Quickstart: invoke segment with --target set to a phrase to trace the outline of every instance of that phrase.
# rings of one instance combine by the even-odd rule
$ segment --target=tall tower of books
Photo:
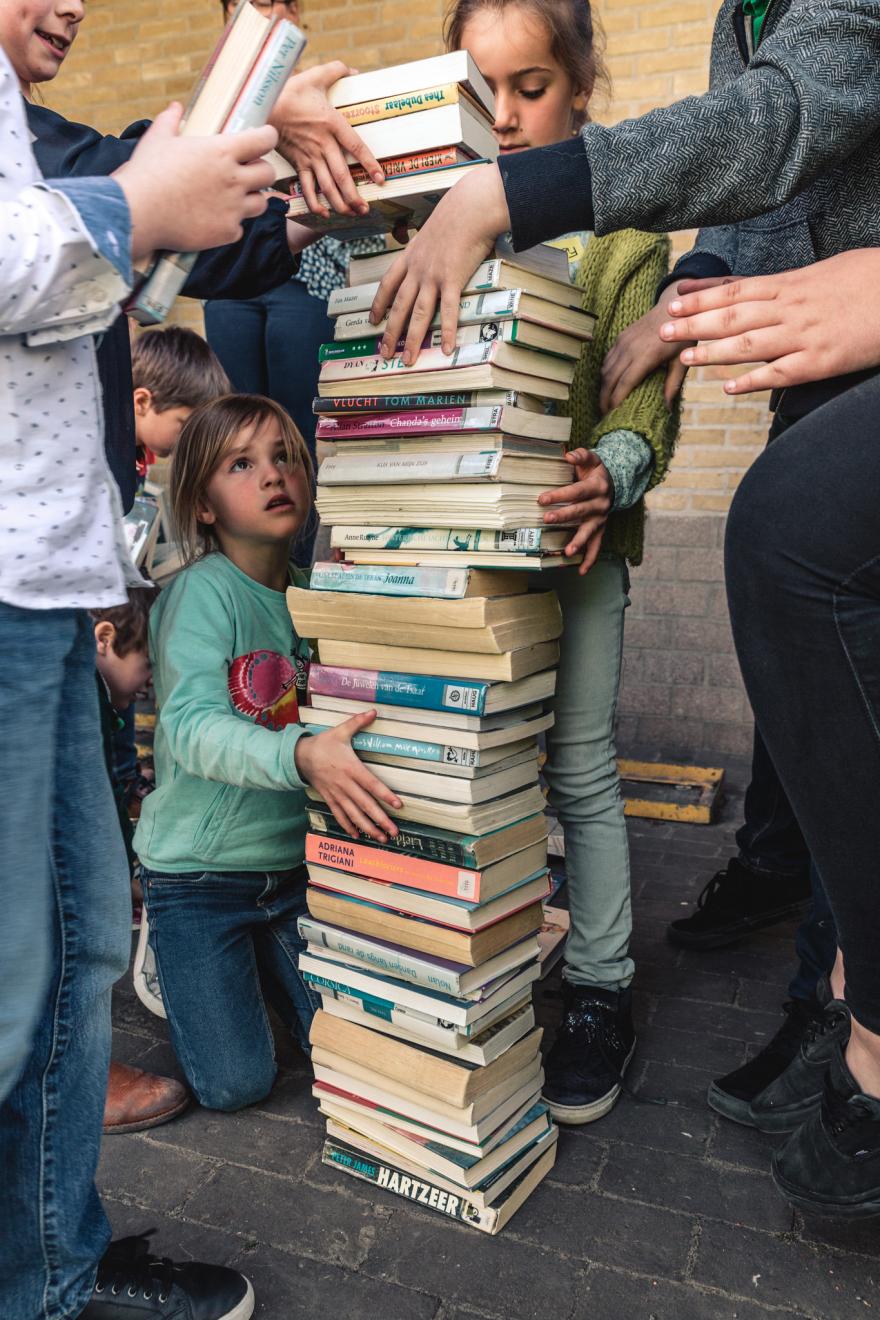
[[[494,257],[479,266],[461,300],[456,351],[446,358],[431,331],[413,367],[379,357],[377,330],[366,318],[379,278],[394,253],[352,261],[349,286],[331,296],[336,338],[321,350],[318,436],[337,445],[319,471],[317,507],[344,562],[317,563],[309,590],[290,589],[287,598],[296,630],[318,642],[303,721],[317,731],[337,725],[361,710],[376,709],[378,718],[352,742],[374,773],[402,799],[397,837],[385,844],[347,836],[321,801],[310,802],[308,917],[300,922],[308,946],[300,970],[323,1001],[312,1028],[314,1093],[327,1120],[325,1163],[492,1234],[500,1230],[553,1166],[558,1133],[541,1101],[540,1037],[531,1002],[548,881],[547,829],[538,777],[539,735],[550,726],[562,619],[555,593],[542,588],[542,571],[562,564],[570,530],[543,527],[538,494],[572,479],[563,455],[571,421],[551,413],[550,401],[566,401],[576,362],[593,326],[561,251],[544,247],[518,257]]]

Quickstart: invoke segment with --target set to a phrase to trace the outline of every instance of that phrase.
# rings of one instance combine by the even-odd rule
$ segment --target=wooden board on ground
[[[724,769],[618,759],[626,816],[699,824],[711,824],[722,796]]]

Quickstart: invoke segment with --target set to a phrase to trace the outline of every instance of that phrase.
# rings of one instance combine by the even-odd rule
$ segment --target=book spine
[[[429,966],[416,958],[408,957],[406,951],[364,942],[342,928],[318,925],[309,917],[299,917],[298,922],[299,934],[312,946],[324,948],[354,959],[368,968],[421,987],[459,997],[460,983],[457,974],[440,967]]]
[[[368,415],[358,420],[349,418],[323,417],[317,422],[316,437],[328,440],[363,439],[393,437],[402,434],[441,434],[477,431],[494,431],[502,428],[504,409],[500,406],[478,408],[455,408]]]
[[[475,453],[422,452],[394,454],[346,455],[327,458],[321,465],[318,486],[347,485],[357,483],[373,484],[408,483],[422,483],[489,480],[497,477],[503,457],[502,451],[495,450]]]
[[[454,1026],[444,1026],[438,1017],[408,1007],[402,1007],[394,1002],[366,992],[357,987],[313,971],[304,969],[301,974],[318,995],[325,995],[342,1003],[352,1004],[366,1014],[407,1030],[418,1030],[419,1023],[436,1027],[442,1039],[452,1035],[466,1035],[466,1029],[456,1033]]]
[[[320,370],[319,381],[340,381],[377,375],[402,375],[422,371],[441,371],[482,365],[493,362],[496,356],[496,343],[464,344],[448,356],[439,347],[422,349],[413,365],[406,365],[401,355],[385,359],[378,355],[370,355],[324,363]]]
[[[524,528],[512,530],[472,529],[442,529],[350,527],[336,525],[331,530],[331,547],[342,549],[370,549],[403,551],[432,550],[468,553],[484,552],[528,554],[541,555],[543,528]]]
[[[429,1182],[418,1179],[391,1164],[381,1163],[340,1142],[328,1138],[323,1146],[322,1162],[398,1196],[435,1210],[447,1217],[467,1223],[485,1232],[491,1233],[497,1221],[497,1213],[490,1209],[480,1210],[469,1201]]]
[[[387,158],[382,161],[382,169],[387,179],[418,174],[464,163],[467,158],[457,147],[448,147],[433,151],[419,152],[392,158]],[[373,182],[371,176],[360,165],[353,165],[351,169],[352,180],[357,184]],[[295,181],[291,189],[291,197],[301,199],[303,195],[302,185]]]
[[[469,570],[425,567],[417,568],[397,568],[380,566],[360,566],[329,563],[319,563],[313,567],[310,583],[311,590],[319,590],[405,597],[414,596],[437,599],[462,599],[467,589],[469,578]]]
[[[223,133],[233,133],[264,124],[279,93],[305,48],[306,40],[299,28],[285,20],[280,20],[275,25],[222,129]]]
[[[519,308],[521,290],[493,290],[461,297],[458,320],[459,325],[515,316]],[[369,320],[368,313],[351,313],[337,317],[335,329],[336,340],[345,339],[354,331],[362,331],[365,335],[376,328]],[[435,317],[431,325],[439,325],[439,312]]]
[[[460,98],[460,87],[456,82],[446,85],[392,97],[383,97],[340,108],[340,112],[348,121],[354,127],[390,118],[397,118],[414,112],[457,103]]]
[[[476,321],[467,325],[459,325],[456,331],[455,345],[459,348],[475,344],[488,344],[497,341],[516,343],[520,332],[520,321],[512,320]],[[350,357],[366,357],[378,355],[381,343],[381,336],[356,340],[337,340],[321,345],[319,349],[319,362],[336,361]],[[441,332],[438,327],[429,331],[422,343],[420,352],[437,348],[441,342]],[[395,346],[395,352],[402,353],[405,346],[405,339],[401,338]]]
[[[467,768],[477,768],[482,764],[479,751],[452,745],[443,745],[363,731],[352,736],[351,745],[355,751],[382,756],[391,756],[414,761]],[[310,725],[312,733],[326,732],[334,726]]]
[[[440,863],[413,857],[383,848],[371,848],[350,840],[346,843],[307,832],[305,857],[306,861],[325,866],[335,870],[478,903],[482,875],[481,871],[463,870]]]
[[[480,407],[485,397],[480,390],[376,396],[363,395],[338,398],[314,398],[312,409],[314,414],[354,414],[361,415],[379,412],[385,413],[424,409],[431,410],[443,408]],[[497,403],[516,405],[520,396],[517,391],[492,391],[500,397],[493,398],[493,406]]]
[[[309,690],[320,695],[355,698],[387,704],[480,715],[485,714],[485,703],[490,686],[488,682],[478,680],[466,681],[449,680],[431,675],[418,675],[313,664],[310,669]]]
[[[423,859],[469,870],[477,869],[473,843],[467,835],[445,837],[404,828],[404,823],[400,822],[398,834],[387,841],[386,848],[405,853],[412,858]],[[311,831],[338,841],[350,842],[350,836],[343,831],[331,814],[308,808],[308,814]]]

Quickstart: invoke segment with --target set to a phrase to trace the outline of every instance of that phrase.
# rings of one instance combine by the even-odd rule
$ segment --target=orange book
[[[547,846],[543,839],[481,870],[465,869],[365,843],[309,832],[306,836],[305,860],[309,863],[442,896],[482,904],[503,893],[546,866]]]

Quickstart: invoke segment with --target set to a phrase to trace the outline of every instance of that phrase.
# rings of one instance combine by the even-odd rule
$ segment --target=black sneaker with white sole
[[[149,1250],[149,1234],[119,1239],[111,1244],[101,1262],[91,1298],[78,1320],[251,1320],[255,1302],[252,1285],[245,1276],[229,1268],[195,1262],[178,1263],[152,1255]]]
[[[792,1132],[820,1108],[825,1078],[833,1056],[839,1046],[846,1046],[850,1033],[850,1014],[846,1004],[839,1000],[832,1000],[824,1009],[820,1017],[811,1024],[798,1052],[785,1070],[753,1100],[749,1108],[749,1116],[754,1127],[766,1133]]]
[[[751,1113],[752,1102],[785,1072],[795,1058],[812,1027],[821,1020],[822,1011],[818,1002],[795,999],[782,1004],[786,1019],[773,1037],[754,1057],[740,1067],[711,1083],[707,1095],[708,1104],[714,1110],[730,1120],[752,1127],[756,1125]]]
[[[834,1050],[826,1077],[823,1097],[818,1111],[795,1131],[773,1157],[771,1167],[773,1180],[778,1190],[796,1208],[825,1217],[856,1219],[880,1216],[880,1099],[863,1093],[847,1066],[842,1045],[838,1044]]]
[[[636,1038],[633,1026],[630,989],[612,991],[595,987],[574,985],[563,981],[564,1016],[555,1041],[545,1061],[545,1080],[543,1098],[555,1120],[563,1125],[580,1125],[595,1121],[610,1111],[620,1095],[624,1075],[635,1050]]]
[[[695,911],[689,916],[675,920],[667,927],[667,937],[674,945],[697,950],[709,950],[734,944],[753,932],[806,914],[812,902],[810,875],[788,876],[756,871],[734,858],[708,881],[698,898]]]

